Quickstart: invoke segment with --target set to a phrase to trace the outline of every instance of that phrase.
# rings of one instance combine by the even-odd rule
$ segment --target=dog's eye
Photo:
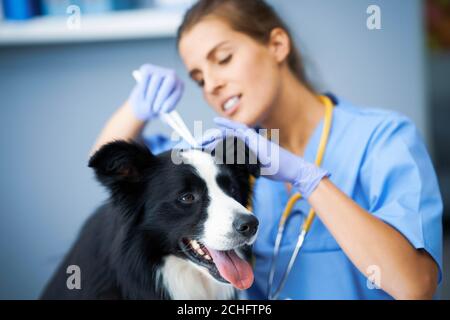
[[[186,204],[190,204],[196,201],[196,198],[194,194],[190,193],[186,193],[179,197],[179,201]]]

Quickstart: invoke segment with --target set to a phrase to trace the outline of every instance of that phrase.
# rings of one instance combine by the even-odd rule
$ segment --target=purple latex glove
[[[219,126],[220,130],[213,130],[202,138],[201,145],[206,149],[213,149],[220,140],[230,136],[234,136],[243,140],[248,147],[257,157],[261,164],[261,175],[265,176],[273,180],[292,183],[298,190],[303,197],[308,198],[318,185],[323,178],[331,175],[327,171],[313,164],[306,161],[301,157],[294,154],[283,148],[259,134],[253,129],[243,124],[224,118],[214,118],[214,122]]]
[[[153,65],[145,64],[139,70],[141,78],[133,89],[129,98],[129,102],[131,105],[134,113],[137,118],[144,121],[150,120],[157,117],[161,113],[167,113],[173,111],[181,97],[184,89],[184,84],[177,76],[174,70],[168,69]]]

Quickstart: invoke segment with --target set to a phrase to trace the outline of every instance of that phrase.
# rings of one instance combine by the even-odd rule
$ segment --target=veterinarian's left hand
[[[298,189],[302,196],[306,198],[312,193],[322,179],[330,175],[329,173],[313,164],[306,161],[301,157],[294,154],[283,148],[259,134],[252,128],[240,123],[224,118],[214,118],[214,122],[218,125],[221,130],[203,137],[200,144],[206,149],[210,149],[214,148],[218,141],[229,136],[234,136],[244,141],[248,147],[257,157],[263,168],[267,169],[267,177],[273,180],[288,182]]]

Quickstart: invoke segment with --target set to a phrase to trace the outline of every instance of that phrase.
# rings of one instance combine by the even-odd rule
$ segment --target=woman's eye
[[[194,202],[195,202],[196,198],[194,194],[190,193],[186,193],[179,197],[179,201],[186,204],[190,204]]]
[[[201,87],[205,86],[204,85],[204,80],[199,80],[195,82],[197,83],[197,85]]]
[[[220,61],[219,62],[220,66],[221,65],[228,63],[232,58],[232,55],[231,54],[224,59]]]

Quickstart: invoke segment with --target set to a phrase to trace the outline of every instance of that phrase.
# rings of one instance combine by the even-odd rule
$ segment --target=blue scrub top
[[[442,201],[435,172],[423,140],[415,125],[404,115],[390,111],[356,107],[340,98],[329,95],[335,103],[331,131],[322,166],[331,173],[330,179],[337,187],[370,213],[397,229],[416,249],[425,249],[439,265],[439,284],[442,278]],[[350,261],[320,219],[316,216],[279,299],[393,299],[386,292],[371,285],[363,274]],[[257,239],[254,246],[255,263],[254,267],[255,279],[253,286],[245,292],[248,299],[267,299],[267,282],[279,220],[289,197],[285,184],[262,177],[255,182],[253,198],[254,214],[259,218],[260,226]],[[300,228],[310,208],[306,200],[302,198],[294,207],[291,215],[287,222],[276,270],[274,286],[277,286],[294,249]],[[306,147],[304,157],[307,161],[314,162],[323,126],[322,120],[315,130]],[[152,152],[158,153],[169,149],[175,145],[166,136],[156,135],[145,139]],[[367,276],[377,274],[376,270],[368,270]]]

